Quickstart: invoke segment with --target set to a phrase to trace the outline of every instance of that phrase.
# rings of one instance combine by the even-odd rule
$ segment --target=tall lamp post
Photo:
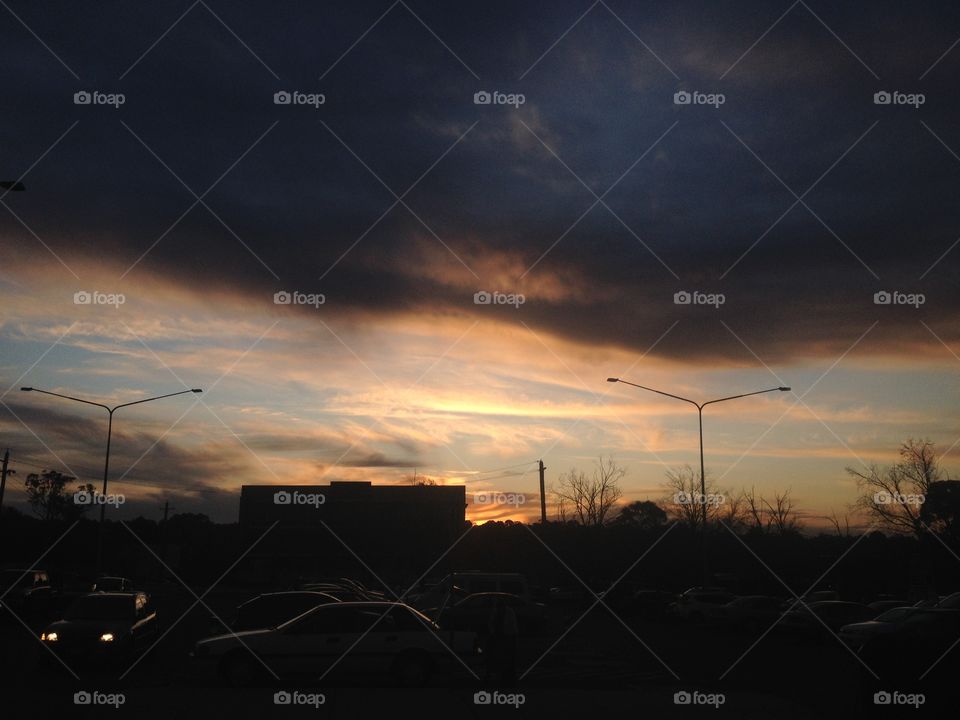
[[[705,483],[702,416],[703,408],[707,405],[776,391],[787,392],[792,388],[782,386],[726,397],[715,399],[700,403],[690,399],[634,383],[618,378],[607,378],[608,382],[625,384],[658,394],[686,402],[695,406],[698,410],[701,477],[700,476],[701,492],[700,503],[702,511],[701,522],[701,558],[702,562],[701,575],[701,587],[706,587],[707,575],[706,541],[707,511]]]
[[[36,392],[102,408],[108,411],[108,427],[105,460],[103,476],[102,496],[106,496],[107,492],[113,416],[114,412],[121,408],[188,393],[203,393],[201,388],[190,389],[117,405],[113,407],[100,403],[31,387],[22,387],[20,391],[29,392]],[[100,575],[102,568],[102,557],[103,531],[106,503],[101,501],[97,541],[96,574]]]

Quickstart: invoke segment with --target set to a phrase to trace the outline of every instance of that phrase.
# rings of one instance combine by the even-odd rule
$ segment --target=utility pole
[[[165,501],[164,509],[163,522],[166,523],[168,519],[169,509],[169,501]]]
[[[546,468],[541,458],[538,462],[539,470],[540,494],[541,516],[542,525],[547,523],[545,496],[545,478],[544,473]]]
[[[3,457],[2,464],[2,471],[0,471],[0,512],[2,512],[3,499],[7,475],[8,475],[9,449],[7,449]]]

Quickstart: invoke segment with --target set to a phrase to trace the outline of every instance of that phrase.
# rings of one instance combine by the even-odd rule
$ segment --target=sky
[[[534,519],[539,511],[536,460],[544,459],[548,486],[573,466],[588,471],[600,455],[624,465],[624,501],[661,498],[666,470],[699,463],[696,409],[687,404],[605,380],[611,375],[699,401],[781,386],[793,389],[709,406],[703,416],[707,475],[732,493],[751,486],[768,495],[788,489],[812,527],[853,504],[857,490],[845,468],[889,464],[909,437],[933,440],[948,471],[957,466],[960,268],[960,136],[954,79],[960,66],[960,8],[950,3],[833,4],[820,2],[435,2],[227,3],[211,0],[134,7],[125,2],[31,4],[12,0],[1,8],[0,180],[23,180],[26,192],[0,192],[0,444],[12,453],[6,502],[23,508],[25,475],[47,467],[99,484],[106,432],[106,411],[18,389],[29,386],[113,404],[199,387],[205,390],[116,411],[110,487],[128,500],[116,515],[159,517],[163,507],[235,521],[242,483],[409,482],[410,475],[467,487],[469,520]],[[517,506],[473,503],[475,492],[522,494]]]

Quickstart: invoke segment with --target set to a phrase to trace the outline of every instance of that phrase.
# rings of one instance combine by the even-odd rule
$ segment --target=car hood
[[[275,631],[271,629],[256,629],[218,635],[201,640],[196,643],[197,647],[204,647],[208,649],[237,645],[273,635]]]

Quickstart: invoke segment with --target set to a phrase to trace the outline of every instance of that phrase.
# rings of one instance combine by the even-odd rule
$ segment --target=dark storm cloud
[[[329,312],[496,312],[471,303],[477,288],[528,292],[522,319],[533,327],[592,343],[612,343],[643,350],[676,320],[682,322],[656,352],[689,360],[751,360],[720,318],[767,361],[818,353],[840,354],[878,319],[863,348],[933,342],[921,319],[947,341],[956,339],[958,249],[933,266],[960,233],[960,208],[954,200],[960,164],[935,136],[960,151],[954,84],[960,49],[929,69],[960,33],[960,10],[945,2],[913,10],[896,3],[797,6],[738,62],[785,9],[759,3],[599,4],[539,62],[535,62],[590,5],[586,3],[410,3],[393,8],[352,50],[338,60],[391,3],[209,5],[250,48],[246,48],[202,5],[193,9],[148,54],[137,60],[189,5],[131,10],[126,4],[64,5],[55,13],[23,2],[10,5],[81,79],[77,80],[13,18],[2,29],[6,66],[0,134],[4,172],[13,177],[30,166],[75,120],[80,122],[26,178],[30,191],[4,199],[63,259],[105,258],[121,272],[147,253],[130,274],[158,272],[179,283],[241,293],[268,302],[280,287],[326,293]],[[2,214],[3,239],[71,282],[69,274],[10,215]],[[126,93],[121,109],[73,105],[72,94],[81,89]],[[473,105],[476,90],[523,92],[527,101],[520,109]],[[925,293],[921,309],[875,306],[872,295],[880,290]],[[673,294],[683,290],[725,294],[721,309],[675,306]],[[674,105],[676,91],[722,92],[727,100],[719,109]],[[273,105],[276,90],[325,93],[320,109]],[[921,109],[874,105],[877,90],[925,93]],[[513,257],[514,287],[495,287],[488,260]],[[140,140],[199,195],[217,183],[204,200],[229,229],[200,204],[164,235],[195,199]],[[372,223],[437,160],[434,169],[372,231]],[[570,293],[550,300],[540,282],[568,277]],[[410,256],[427,246],[420,272],[410,271]],[[614,12],[662,59],[663,64],[620,23]],[[433,232],[480,278],[464,269]],[[637,161],[675,123],[668,136]]]

